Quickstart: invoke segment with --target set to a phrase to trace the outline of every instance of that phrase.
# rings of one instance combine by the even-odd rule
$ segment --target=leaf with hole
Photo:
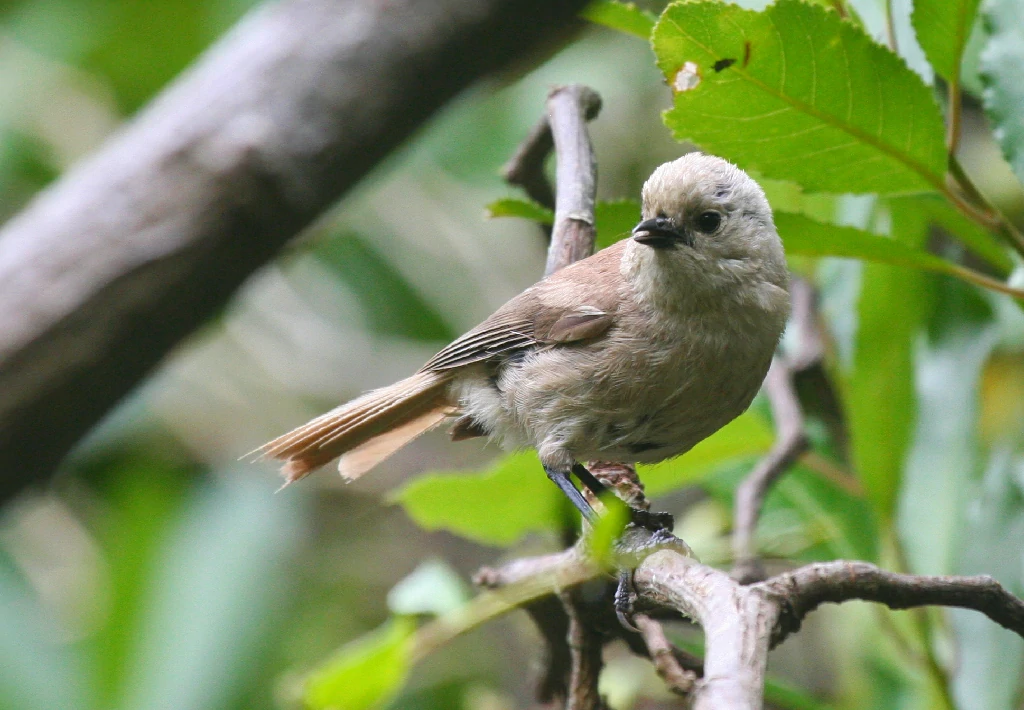
[[[655,27],[653,43],[658,63],[674,93],[674,106],[664,116],[678,141],[688,140],[769,178],[791,180],[814,192],[893,194],[943,190],[946,159],[942,116],[928,87],[904,62],[836,13],[795,0],[780,0],[762,12],[747,11],[730,4],[711,2],[676,3],[668,7]]]

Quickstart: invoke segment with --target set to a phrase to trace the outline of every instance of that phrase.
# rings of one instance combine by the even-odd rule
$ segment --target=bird
[[[343,479],[354,480],[420,435],[449,420],[452,441],[485,436],[509,450],[535,448],[544,471],[589,522],[598,516],[570,477],[599,494],[604,488],[582,462],[655,463],[684,453],[745,411],[759,390],[786,325],[790,308],[787,262],[764,191],[747,173],[722,158],[694,151],[657,167],[643,185],[640,221],[628,237],[539,281],[508,301],[484,321],[437,353],[418,372],[392,385],[370,391],[265,444],[254,453],[282,461],[286,486],[336,459]]]

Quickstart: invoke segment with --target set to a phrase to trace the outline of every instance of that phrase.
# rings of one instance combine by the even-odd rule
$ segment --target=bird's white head
[[[771,209],[761,187],[742,170],[720,158],[699,153],[691,153],[657,168],[643,186],[642,220],[635,229],[625,257],[634,280],[654,281],[648,285],[669,298],[672,291],[698,296],[731,293],[740,296],[763,285],[785,290],[788,284],[788,273],[782,245],[774,225]]]

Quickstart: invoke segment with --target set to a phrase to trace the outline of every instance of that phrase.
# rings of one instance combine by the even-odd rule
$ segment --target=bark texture
[[[179,341],[215,313],[239,285],[459,90],[566,30],[585,0],[287,0],[255,10],[115,138],[45,191],[0,232],[0,503],[30,483],[46,481],[68,450]]]

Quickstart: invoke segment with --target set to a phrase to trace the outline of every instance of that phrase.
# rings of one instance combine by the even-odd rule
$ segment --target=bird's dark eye
[[[721,214],[715,211],[705,211],[699,215],[696,221],[696,228],[701,232],[707,234],[714,233],[720,226],[722,218]]]

